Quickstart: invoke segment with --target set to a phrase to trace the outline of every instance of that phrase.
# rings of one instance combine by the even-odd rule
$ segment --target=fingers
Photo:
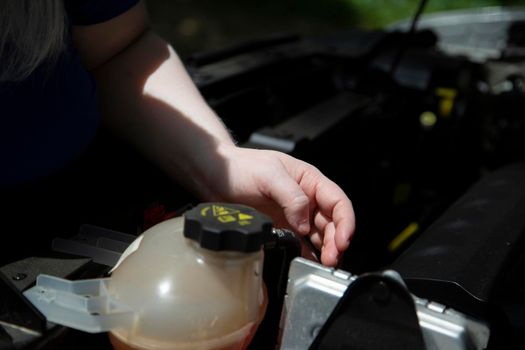
[[[316,249],[321,250],[322,250],[323,244],[323,234],[322,236],[319,232],[315,232],[311,234],[310,235],[310,240]]]
[[[355,217],[352,205],[350,201],[351,200],[339,202],[334,208],[333,213],[333,220],[336,225],[335,243],[338,250],[341,252],[347,249],[350,243],[352,237],[355,230]]]
[[[343,252],[347,249],[355,227],[355,219],[352,204],[342,189],[336,184],[327,178],[317,169],[311,165],[284,154],[276,152],[267,152],[259,151],[255,168],[260,164],[266,164],[263,171],[254,172],[257,192],[251,191],[253,183],[243,187],[243,194],[248,188],[248,193],[252,193],[252,201],[260,205],[266,204],[263,199],[270,200],[269,207],[273,208],[270,212],[275,214],[280,219],[285,219],[291,229],[300,234],[305,235],[309,234],[309,238],[315,247],[321,250],[321,262],[328,266],[335,266]],[[253,156],[249,159],[253,164]],[[262,198],[258,198],[262,194]]]
[[[326,234],[327,225],[333,222],[335,231],[333,237],[335,246],[338,251],[342,252],[347,249],[355,229],[355,218],[352,204],[344,192],[333,182],[325,178],[323,186],[317,186],[317,191],[315,196],[318,208],[318,214],[315,215],[314,221],[317,228]]]
[[[276,180],[270,185],[269,192],[271,198],[283,209],[285,218],[292,228],[297,232],[304,235],[308,234],[310,232],[309,211],[309,207],[310,201],[299,185],[287,174],[280,176],[276,176]]]
[[[323,245],[321,253],[321,261],[324,265],[334,267],[337,265],[341,253],[337,248],[335,244],[335,237],[336,231],[335,226],[332,222],[325,226]]]
[[[314,216],[315,230],[319,230],[320,233],[311,234],[312,243],[319,249],[321,249],[321,261],[324,265],[331,266],[336,266],[341,255],[344,250],[339,250],[336,243],[336,239],[337,233],[336,226],[332,220],[321,212],[317,211]]]
[[[319,248],[319,242],[321,242],[322,248],[321,262],[328,266],[335,266],[342,254],[348,247],[355,228],[355,218],[351,202],[340,188],[334,183],[323,177],[317,184],[315,196],[317,207],[313,215],[313,220],[315,227],[311,230],[319,233],[311,235],[312,243]]]

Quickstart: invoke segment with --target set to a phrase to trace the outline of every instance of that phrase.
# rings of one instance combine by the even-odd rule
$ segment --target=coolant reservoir
[[[48,275],[39,275],[35,286],[23,292],[27,299],[51,322],[92,333],[109,331],[111,342],[116,350],[130,349],[145,350],[241,350],[246,348],[263,316],[266,308],[266,296],[262,278],[263,255],[262,246],[271,232],[272,226],[269,218],[246,206],[217,203],[204,203],[184,214],[184,218],[176,218],[161,223],[151,228],[133,242],[124,253],[108,278],[71,281]]]
[[[185,214],[184,218],[176,218],[161,223],[149,229],[130,247],[112,273],[108,288],[108,292],[116,302],[136,311],[130,327],[118,327],[110,331],[110,338],[115,349],[189,349],[216,350],[245,349],[263,317],[266,305],[266,299],[262,278],[263,253],[262,244],[271,231],[271,222],[269,218],[248,207],[228,204],[201,204]]]

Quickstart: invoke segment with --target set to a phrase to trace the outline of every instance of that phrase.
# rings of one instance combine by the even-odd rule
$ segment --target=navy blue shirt
[[[99,115],[95,82],[88,72],[81,65],[77,54],[69,39],[67,48],[51,71],[47,66],[38,67],[25,81],[14,83],[0,83],[0,187],[6,187],[35,180],[54,173],[65,167],[84,152],[95,136],[99,123]],[[126,11],[136,4],[139,0],[65,0],[69,21],[73,25],[87,25],[99,23],[110,19]]]

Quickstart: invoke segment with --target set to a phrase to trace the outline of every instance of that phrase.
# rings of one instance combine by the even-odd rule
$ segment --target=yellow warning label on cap
[[[227,223],[236,221],[236,218],[234,216],[230,215],[222,215],[217,217],[218,220],[223,223]]]
[[[211,215],[216,218],[219,222],[224,223],[228,223],[237,222],[241,226],[250,225],[253,218],[253,216],[241,212],[240,210],[224,206],[216,205],[211,205],[213,206],[208,206],[201,209],[201,216],[206,217],[209,215]]]
[[[213,205],[212,207],[213,211],[213,215],[217,217],[221,216],[226,215],[236,214],[239,213],[239,210],[237,210],[229,208],[222,206]]]
[[[238,214],[239,220],[249,220],[253,219],[253,217],[249,215],[241,213]]]

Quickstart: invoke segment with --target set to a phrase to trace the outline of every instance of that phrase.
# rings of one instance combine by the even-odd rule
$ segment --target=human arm
[[[203,99],[174,50],[150,29],[144,5],[140,3],[127,12],[109,21],[94,25],[74,28],[74,41],[85,67],[96,77],[104,124],[127,140],[168,174],[204,200],[218,200],[241,203],[252,206],[271,215],[277,225],[287,226],[304,235],[310,235],[312,241],[318,248],[322,248],[322,262],[328,265],[335,265],[339,256],[347,247],[354,227],[353,210],[350,202],[342,190],[311,165],[279,152],[245,149],[236,146],[223,124]]]

